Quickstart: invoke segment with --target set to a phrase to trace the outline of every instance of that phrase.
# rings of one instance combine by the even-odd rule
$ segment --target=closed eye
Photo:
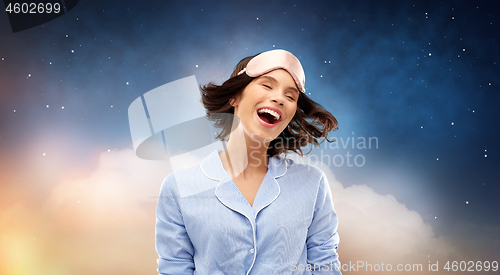
[[[295,99],[291,96],[286,96],[289,98],[294,101]]]
[[[271,89],[271,87],[269,85],[263,84],[263,86],[269,89]]]

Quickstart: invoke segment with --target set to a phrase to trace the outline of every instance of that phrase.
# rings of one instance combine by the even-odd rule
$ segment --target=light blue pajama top
[[[162,184],[156,212],[156,249],[158,253],[158,274],[194,274],[207,275],[226,274],[231,275],[248,274],[342,274],[335,266],[340,266],[337,251],[339,237],[337,231],[338,220],[332,201],[330,188],[324,172],[314,166],[298,164],[289,159],[283,159],[276,156],[269,159],[267,172],[251,207],[223,167],[218,150],[214,151],[199,164],[190,168],[174,172],[167,176]]]

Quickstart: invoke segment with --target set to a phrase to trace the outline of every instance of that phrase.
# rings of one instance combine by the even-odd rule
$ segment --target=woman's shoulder
[[[176,170],[172,172],[166,176],[165,180],[170,179],[170,180],[174,179],[189,180],[198,177],[201,172],[200,164],[197,164],[190,167],[177,170]]]
[[[286,193],[300,194],[301,197],[313,200],[320,194],[323,192],[327,180],[324,171],[319,168],[312,163],[307,163],[304,159],[299,156],[293,156],[282,159],[286,166],[286,173],[280,178],[278,180],[280,187]]]
[[[308,178],[312,180],[318,180],[324,176],[324,172],[319,168],[313,164],[307,163],[304,160],[304,159],[297,155],[298,156],[288,156],[285,158],[281,156],[277,157],[286,164],[286,173],[290,176],[299,176],[302,178]]]
[[[219,175],[216,161],[218,157],[215,150],[198,163],[187,168],[176,170],[165,177],[162,185],[166,188],[170,189],[174,194],[177,194],[181,197],[192,196],[216,187],[218,183],[218,177]]]
[[[181,185],[185,185],[189,183],[195,182],[200,180],[202,173],[199,163],[190,167],[176,170],[168,174],[164,179],[162,185],[166,187],[171,188],[177,189],[177,186]]]

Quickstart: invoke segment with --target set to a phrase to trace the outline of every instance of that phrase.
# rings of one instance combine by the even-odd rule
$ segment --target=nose
[[[272,99],[272,102],[275,102],[282,106],[283,106],[283,101],[281,100]]]
[[[284,102],[284,100],[283,96],[279,95],[276,94],[271,97],[271,101],[280,105],[283,106]]]

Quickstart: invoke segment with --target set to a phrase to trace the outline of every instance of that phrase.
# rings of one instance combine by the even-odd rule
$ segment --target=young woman
[[[207,110],[207,117],[223,130],[217,137],[228,142],[224,151],[215,150],[197,166],[170,174],[163,182],[157,207],[156,238],[156,249],[159,255],[158,273],[166,274],[340,274],[337,250],[339,237],[336,231],[338,222],[333,206],[329,185],[324,173],[314,166],[298,164],[286,158],[288,150],[303,155],[301,148],[309,143],[319,145],[318,138],[327,138],[328,132],[337,128],[337,122],[333,115],[305,95],[305,75],[299,60],[289,52],[282,50],[273,50],[249,57],[240,61],[229,79],[219,86],[210,83],[202,88],[202,102]]]

